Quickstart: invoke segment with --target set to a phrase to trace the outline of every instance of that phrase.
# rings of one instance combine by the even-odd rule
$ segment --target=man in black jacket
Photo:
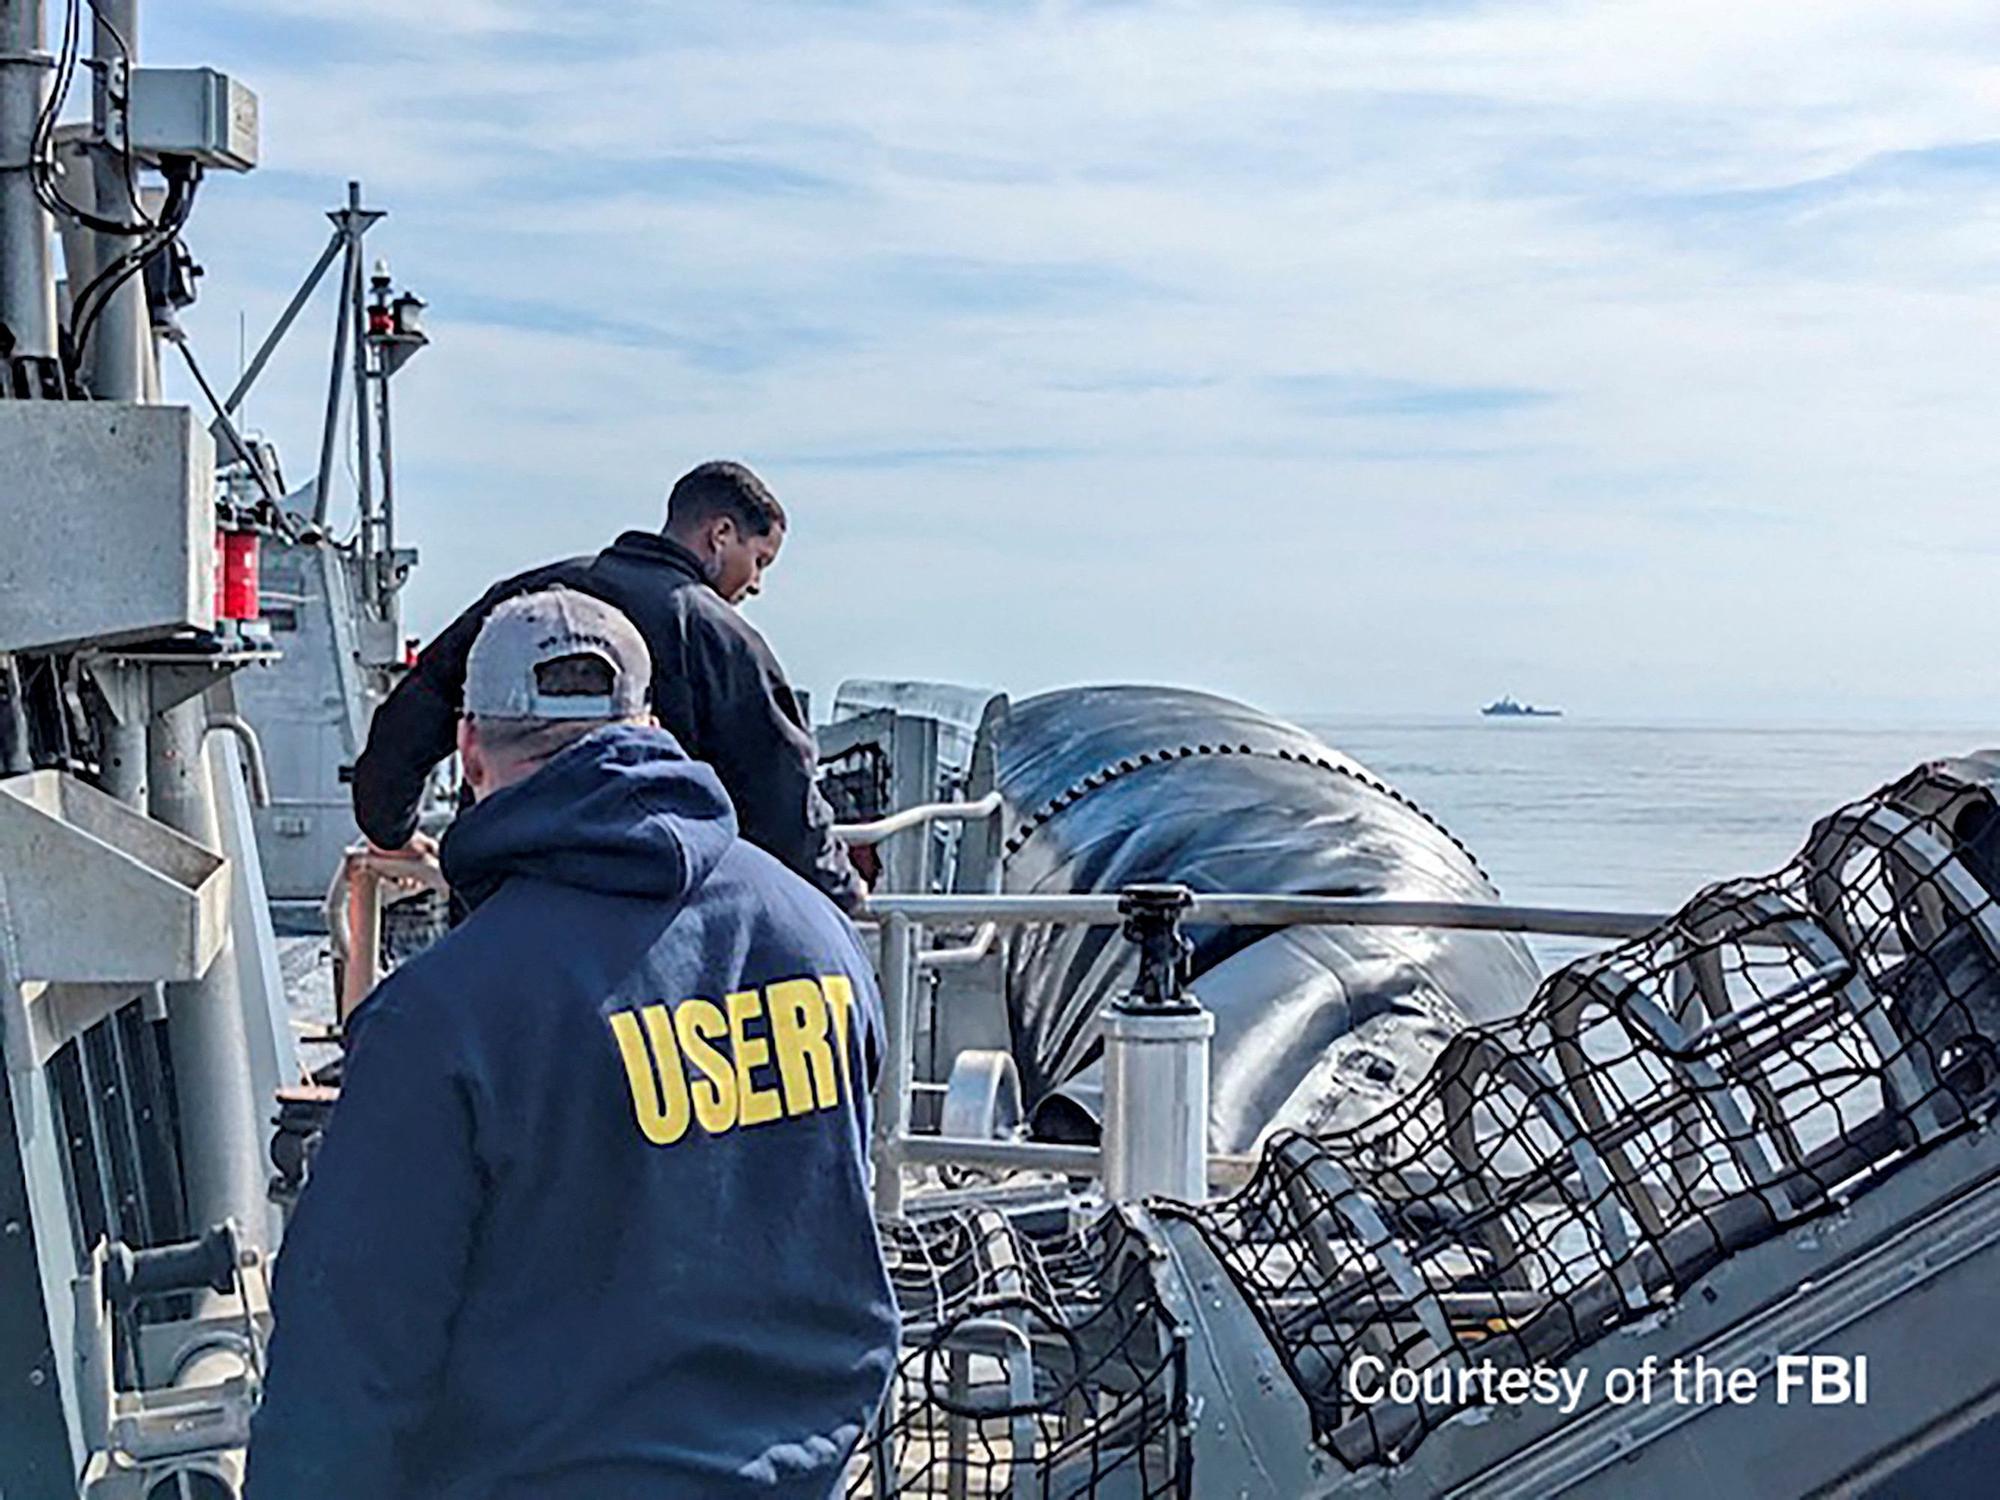
[[[402,849],[414,836],[425,779],[454,748],[468,653],[489,611],[506,599],[560,584],[616,605],[636,624],[653,658],[653,711],[690,755],[713,766],[734,804],[742,837],[766,850],[852,913],[865,891],[844,848],[832,834],[833,813],[815,785],[816,748],[795,696],[769,647],[733,606],[760,589],[762,574],[777,557],[787,524],[783,509],[762,481],[741,463],[713,462],[700,465],[675,482],[662,534],[628,531],[599,554],[540,567],[497,584],[432,641],[376,714],[353,776],[354,811],[362,832],[381,849]]]

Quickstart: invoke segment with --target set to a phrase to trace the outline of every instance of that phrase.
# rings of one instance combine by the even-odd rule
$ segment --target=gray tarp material
[[[1137,881],[1179,881],[1199,890],[1494,902],[1499,896],[1466,850],[1434,822],[1359,765],[1300,729],[1227,699],[1179,689],[1129,686],[1064,690],[1015,704],[999,747],[999,782],[1009,813],[1004,888],[1014,893],[1108,892]],[[1322,1130],[1364,1119],[1424,1072],[1446,1039],[1461,1026],[1520,1009],[1539,977],[1524,944],[1514,935],[1382,928],[1191,928],[1193,990],[1216,1017],[1211,1135],[1216,1150],[1244,1151],[1274,1127]],[[1101,1088],[1099,1011],[1133,979],[1132,947],[1112,928],[1030,927],[1020,930],[1009,960],[1015,1048],[1038,1133],[1071,1138],[1093,1134]]]

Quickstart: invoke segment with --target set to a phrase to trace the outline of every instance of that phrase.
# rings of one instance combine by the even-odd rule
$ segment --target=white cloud
[[[1501,687],[1619,712],[1986,712],[1999,685],[1984,568],[2000,545],[1983,390],[1999,318],[2000,146],[1982,156],[2000,88],[2000,20],[1983,4],[1802,0],[1306,6],[1265,3],[556,6],[460,1],[422,28],[385,19],[391,7],[288,0],[242,67],[228,55],[237,9],[213,5],[149,23],[148,48],[241,71],[265,96],[271,177],[211,189],[193,236],[214,272],[193,322],[211,358],[276,310],[322,231],[307,206],[358,174],[393,212],[382,245],[432,301],[439,342],[404,378],[407,513],[428,553],[411,612],[432,627],[491,576],[649,522],[676,467],[724,451],[765,464],[801,522],[760,618],[797,674],[825,692],[840,675],[931,672],[1016,686],[1129,675],[1194,680],[1286,708],[1453,708]],[[306,350],[277,373],[260,415],[302,457],[316,430],[319,370]]]

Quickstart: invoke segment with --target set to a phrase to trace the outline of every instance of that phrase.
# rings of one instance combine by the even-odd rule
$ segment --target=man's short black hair
[[[787,525],[785,511],[767,486],[748,466],[732,461],[709,461],[696,466],[675,483],[669,495],[667,521],[669,528],[696,527],[718,516],[730,516],[744,534],[762,536]]]

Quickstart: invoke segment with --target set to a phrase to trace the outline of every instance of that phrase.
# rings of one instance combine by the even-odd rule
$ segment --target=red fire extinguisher
[[[219,529],[216,534],[218,561],[216,576],[215,613],[218,621],[254,621],[260,617],[259,579],[259,540],[257,531],[245,529]]]

